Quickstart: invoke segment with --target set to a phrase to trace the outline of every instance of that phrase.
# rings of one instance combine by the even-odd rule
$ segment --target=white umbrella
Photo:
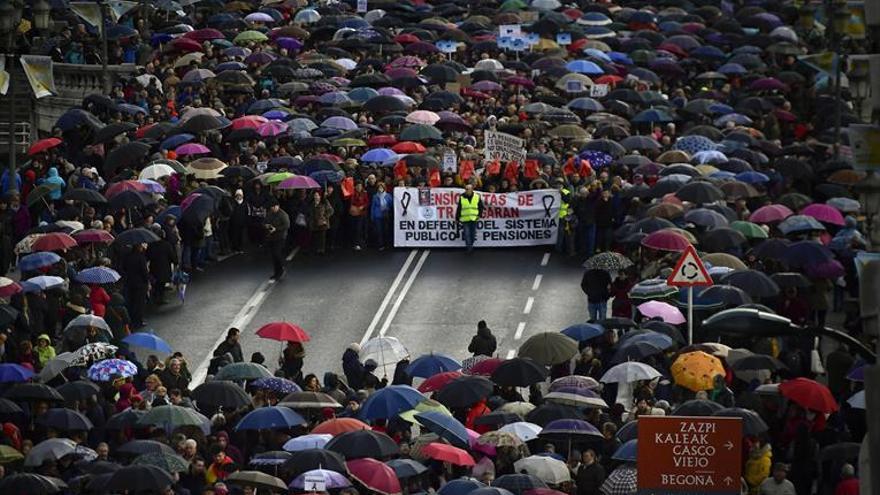
[[[397,362],[405,358],[409,357],[409,352],[397,338],[393,337],[376,337],[368,341],[361,346],[360,358],[365,362],[369,359],[375,360],[377,367],[377,373],[381,373],[378,377],[393,377]]]
[[[520,473],[524,471],[528,474],[532,475],[551,485],[557,485],[571,480],[571,476],[568,467],[564,462],[554,458],[546,456],[533,455],[519,460],[514,463],[514,468],[515,472]]]
[[[166,164],[157,163],[159,164],[154,164],[147,167],[142,170],[138,177],[140,179],[144,179],[157,180],[163,177],[170,176],[177,172],[172,167]]]
[[[640,362],[631,361],[619,364],[611,368],[600,378],[600,382],[609,383],[630,383],[643,380],[651,380],[662,375],[657,370],[650,366]]]
[[[499,71],[504,70],[504,65],[497,60],[489,58],[481,60],[475,64],[474,69],[476,70]]]
[[[44,441],[34,446],[28,453],[24,461],[25,466],[33,467],[40,466],[47,460],[57,460],[67,455],[74,454],[77,446],[74,441],[64,438],[53,438]]]
[[[530,422],[521,421],[505,425],[498,430],[500,431],[513,434],[524,442],[527,442],[536,439],[542,428],[541,426]]]
[[[323,449],[327,442],[333,438],[333,435],[327,434],[309,434],[293,438],[287,441],[282,448],[288,452],[293,452],[310,449]]]
[[[572,393],[554,391],[544,396],[544,399],[551,402],[585,408],[607,408],[608,406],[606,402],[600,397],[594,397]]]
[[[850,406],[856,409],[866,410],[866,400],[865,391],[863,390],[858,392],[848,399],[847,401]]]
[[[72,328],[79,327],[95,327],[111,333],[111,330],[109,326],[102,317],[89,314],[84,314],[78,316],[69,322],[65,329],[65,331]]]
[[[43,367],[38,376],[39,381],[44,383],[54,378],[63,371],[72,365],[76,357],[73,352],[64,352],[49,360]]]

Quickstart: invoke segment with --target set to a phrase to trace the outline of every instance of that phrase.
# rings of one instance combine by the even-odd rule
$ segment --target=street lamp
[[[15,37],[21,21],[22,7],[11,0],[7,0],[0,8],[0,35],[2,35],[7,62],[6,68],[12,85],[12,73],[14,69],[13,60],[15,49]],[[8,134],[7,138],[9,146],[7,177],[7,191],[13,191],[17,189],[16,175],[17,171],[16,158],[16,124],[15,120],[16,100],[10,87],[7,94],[9,116],[7,124]]]
[[[862,117],[862,102],[869,97],[871,88],[869,79],[870,69],[870,61],[869,56],[854,55],[849,58],[849,63],[848,78],[850,82],[850,90],[855,101],[856,110],[860,120]]]
[[[46,0],[38,0],[31,6],[31,10],[33,19],[34,27],[39,30],[44,30],[49,28],[51,21],[51,4]]]

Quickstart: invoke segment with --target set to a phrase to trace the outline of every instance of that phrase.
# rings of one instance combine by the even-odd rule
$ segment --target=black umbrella
[[[528,358],[517,357],[505,361],[500,364],[492,374],[492,381],[502,386],[525,387],[544,381],[548,375],[547,369],[543,366]]]
[[[181,215],[181,221],[192,222],[195,224],[203,224],[210,215],[216,210],[217,202],[214,198],[206,194],[202,194],[191,201]]]
[[[543,426],[553,421],[561,419],[573,419],[586,420],[585,416],[576,408],[555,403],[546,403],[529,412],[525,418],[526,421]]]
[[[527,474],[507,474],[496,478],[492,483],[492,487],[502,488],[516,495],[522,495],[524,492],[537,489],[544,489],[548,488],[545,482],[535,476]]]
[[[710,416],[723,409],[723,406],[714,401],[699,399],[693,399],[685,402],[678,406],[671,414],[675,416]]]
[[[285,462],[284,466],[285,470],[293,477],[298,476],[304,472],[316,469],[325,469],[345,474],[347,470],[343,456],[336,452],[324,449],[306,449],[292,453],[289,460]]]
[[[0,305],[0,328],[9,326],[11,324],[16,321],[19,315],[19,311],[11,306],[7,305]]]
[[[519,414],[503,411],[496,410],[479,417],[474,421],[474,424],[479,425],[503,425],[522,421],[523,419]]]
[[[97,131],[93,137],[92,142],[95,144],[111,142],[113,139],[122,134],[130,132],[137,129],[137,125],[130,122],[117,122],[105,126]]]
[[[386,464],[393,469],[396,476],[401,479],[411,478],[412,477],[417,476],[427,471],[427,467],[416,461],[411,459],[395,459],[387,462]]]
[[[124,208],[129,209],[142,208],[155,203],[155,201],[149,193],[139,191],[127,190],[114,195],[109,201],[110,207],[116,210]]]
[[[149,153],[151,148],[149,144],[139,141],[133,141],[114,148],[106,157],[103,169],[105,176],[113,175],[117,170],[124,168],[135,168],[141,164],[145,160]]]
[[[5,398],[17,401],[36,401],[63,402],[64,398],[53,388],[41,383],[19,383],[10,388],[4,395]]]
[[[101,194],[94,190],[86,188],[73,188],[66,191],[63,196],[63,200],[78,201],[95,204],[107,203],[107,199]]]
[[[132,245],[144,243],[148,244],[160,240],[153,232],[144,228],[135,228],[124,231],[117,236],[114,242],[118,242],[122,245]]]
[[[739,306],[743,304],[747,304],[752,302],[751,297],[743,290],[732,285],[718,284],[709,287],[698,293],[698,298],[702,301],[723,303],[730,306]]]
[[[655,355],[663,352],[663,348],[659,347],[653,343],[642,341],[636,341],[623,346],[618,346],[618,350],[613,357],[612,363],[620,363],[630,361],[640,361],[649,356]]]
[[[104,491],[130,491],[132,487],[137,487],[135,491],[147,491],[160,493],[174,483],[174,479],[171,474],[164,470],[155,466],[146,464],[138,464],[124,467],[113,473],[103,488]]]
[[[153,440],[132,440],[120,446],[117,450],[118,453],[134,456],[151,453],[160,453],[175,454],[174,450],[166,444]]]
[[[221,117],[217,117],[210,115],[197,115],[186,120],[186,122],[179,127],[180,132],[187,133],[196,134],[212,130],[223,129],[229,125],[229,121]]]
[[[747,243],[747,240],[741,232],[728,227],[723,227],[710,230],[702,235],[700,239],[702,249],[708,252],[727,252]]]
[[[233,410],[250,405],[252,403],[251,398],[242,387],[232,381],[219,380],[202,383],[192,391],[192,398],[200,405],[206,405],[216,407],[225,407]]]
[[[48,427],[63,431],[87,431],[93,428],[92,422],[81,413],[70,409],[62,408],[51,408],[36,421]]]
[[[347,460],[361,458],[372,458],[377,459],[388,458],[399,454],[399,447],[389,436],[383,433],[371,430],[357,430],[344,433],[335,437],[326,444],[324,448],[340,454]]]
[[[776,282],[765,273],[757,270],[737,270],[729,273],[723,277],[722,282],[740,288],[754,298],[773,297],[779,294],[780,289]]]
[[[735,371],[742,371],[765,370],[776,371],[784,369],[787,369],[787,366],[779,360],[771,356],[762,354],[753,354],[741,358],[734,361],[731,367]]]
[[[744,436],[757,436],[768,431],[769,428],[762,418],[758,414],[751,410],[735,407],[720,410],[714,413],[713,416],[726,417],[738,417],[742,419],[742,432]]]
[[[41,475],[33,473],[17,473],[4,477],[0,482],[0,493],[9,494],[18,494],[41,495],[57,493],[68,488],[67,484],[60,479]]]
[[[363,104],[363,109],[370,112],[379,113],[388,113],[398,111],[406,111],[406,104],[401,99],[388,95],[380,95],[372,98]]]
[[[94,383],[87,381],[78,380],[71,382],[65,383],[57,387],[58,393],[62,395],[67,402],[72,402],[80,400],[85,400],[91,397],[97,396],[101,392],[99,387]]]
[[[140,419],[145,415],[147,411],[131,409],[127,409],[110,417],[105,424],[103,429],[112,430],[122,430],[136,425]]]
[[[800,273],[794,272],[780,272],[772,275],[771,278],[781,288],[808,288],[813,284],[805,276]]]
[[[4,398],[0,398],[0,415],[5,416],[15,415],[24,413],[20,406],[8,399]]]
[[[711,203],[716,201],[723,200],[725,196],[723,191],[713,184],[708,182],[699,181],[697,182],[691,182],[681,187],[675,194],[681,200],[699,204]]]
[[[613,317],[600,320],[598,323],[607,329],[625,329],[632,328],[637,326],[635,322],[632,319],[620,317]]]
[[[680,330],[676,326],[658,319],[653,319],[642,322],[640,326],[642,328],[654,331],[668,336],[673,339],[674,342],[681,344],[685,344],[686,342]]]
[[[434,399],[451,408],[460,408],[469,407],[490,395],[494,388],[494,383],[487,378],[480,376],[472,376],[466,375],[457,378],[448,383],[440,390],[434,394]]]
[[[410,154],[403,158],[407,166],[412,167],[430,168],[435,169],[440,167],[439,161],[433,156],[426,154]]]
[[[256,177],[256,172],[249,167],[243,166],[234,166],[232,167],[227,167],[220,171],[220,175],[229,178],[235,178],[240,177],[245,180],[249,180]]]

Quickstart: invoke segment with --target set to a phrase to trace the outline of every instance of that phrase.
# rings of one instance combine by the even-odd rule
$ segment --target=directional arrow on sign
[[[724,445],[727,449],[728,450],[734,449],[733,448],[734,446],[732,442],[731,441],[727,441]]]
[[[729,476],[724,478],[724,481],[726,485],[730,485],[732,484],[734,480]]]

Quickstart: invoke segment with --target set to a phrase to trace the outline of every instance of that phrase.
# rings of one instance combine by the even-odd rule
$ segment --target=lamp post
[[[835,108],[834,121],[834,141],[833,156],[835,160],[839,157],[842,114],[841,105],[841,81],[842,65],[845,61],[840,58],[845,54],[842,53],[843,43],[845,36],[845,32],[850,16],[850,12],[846,9],[845,5],[838,1],[830,0],[826,3],[826,15],[828,19],[828,24],[830,28],[828,33],[835,56],[834,95]]]
[[[850,84],[850,90],[854,100],[857,114],[860,119],[863,119],[863,110],[862,105],[865,100],[869,98],[871,94],[871,90],[869,78],[870,74],[870,55],[853,55],[849,57],[849,69],[847,73]]]

